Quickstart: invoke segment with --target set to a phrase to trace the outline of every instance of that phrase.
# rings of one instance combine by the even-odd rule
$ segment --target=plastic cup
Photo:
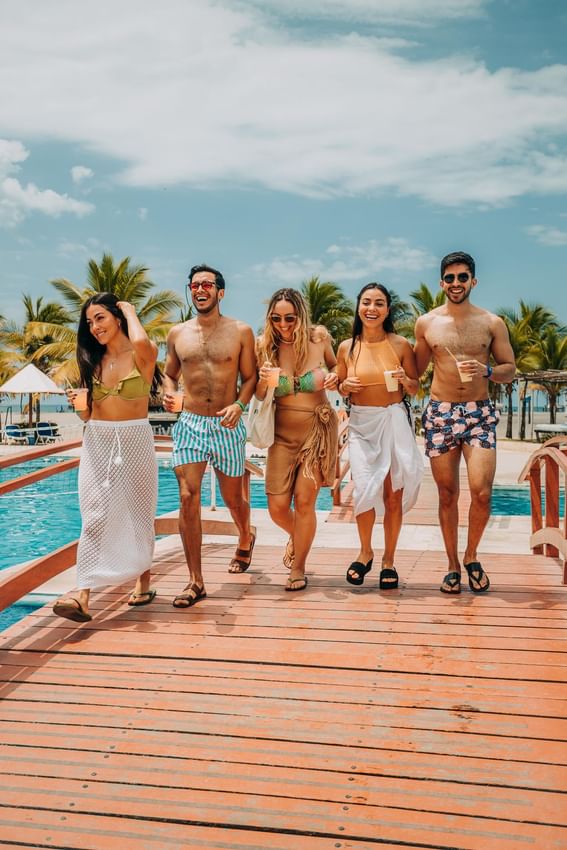
[[[394,372],[398,370],[385,370],[384,373],[386,388],[388,392],[397,392],[399,385],[397,377],[394,377]]]
[[[75,394],[72,399],[72,403],[74,408],[76,412],[82,412],[86,410],[88,405],[87,404],[88,391],[87,388],[75,388]]]
[[[471,382],[473,378],[471,374],[462,370],[461,365],[459,361],[457,361],[456,364],[459,374],[461,382]]]
[[[281,371],[280,367],[267,367],[268,375],[266,381],[267,387],[277,387],[279,382],[280,373]]]
[[[173,399],[173,405],[172,412],[181,412],[183,409],[184,397],[184,393],[181,389],[172,393]]]

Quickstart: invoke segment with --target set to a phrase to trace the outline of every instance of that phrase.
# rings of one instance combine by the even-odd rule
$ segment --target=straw
[[[444,346],[445,350],[447,351],[454,361],[456,363],[460,362],[458,360],[458,359],[453,353],[447,346]]]

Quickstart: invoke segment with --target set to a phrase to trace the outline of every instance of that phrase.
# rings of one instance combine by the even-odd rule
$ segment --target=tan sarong
[[[265,484],[266,493],[274,495],[292,492],[299,472],[312,481],[314,485],[331,486],[334,482],[337,451],[338,429],[337,415],[328,404],[321,404],[314,408],[276,405],[275,418],[275,441],[268,451]]]

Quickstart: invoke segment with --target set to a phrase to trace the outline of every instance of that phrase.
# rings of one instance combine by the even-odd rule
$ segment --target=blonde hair
[[[297,317],[293,333],[293,345],[296,358],[296,369],[299,374],[307,361],[309,345],[312,335],[312,328],[307,304],[302,294],[297,290],[289,288],[282,288],[273,294],[268,304],[264,328],[257,342],[258,361],[261,363],[267,360],[275,365],[279,364],[279,350],[281,337],[271,318],[272,313],[277,303],[282,300],[293,304]]]

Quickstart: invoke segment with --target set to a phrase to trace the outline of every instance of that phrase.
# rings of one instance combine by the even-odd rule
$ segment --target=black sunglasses
[[[452,284],[455,280],[456,277],[459,283],[466,283],[471,277],[470,273],[463,272],[456,275],[453,273],[451,273],[444,275],[443,280],[446,284]]]
[[[283,321],[287,324],[291,324],[295,322],[298,316],[292,315],[287,315],[283,317],[277,314],[272,314],[270,318],[272,322],[278,324]]]

